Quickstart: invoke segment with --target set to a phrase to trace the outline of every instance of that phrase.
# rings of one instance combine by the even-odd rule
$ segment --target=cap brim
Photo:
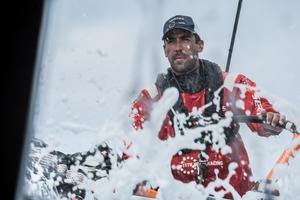
[[[196,32],[185,27],[177,26],[175,26],[171,28],[163,35],[162,40],[165,40],[168,33],[173,30],[176,29],[180,29],[185,30],[194,34],[197,34],[198,35]]]

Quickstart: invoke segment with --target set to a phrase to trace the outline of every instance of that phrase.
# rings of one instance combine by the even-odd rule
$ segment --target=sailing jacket
[[[226,112],[231,112],[235,115],[260,115],[263,110],[269,112],[277,112],[268,101],[266,98],[258,96],[256,90],[256,84],[242,74],[234,75],[222,72],[218,65],[207,60],[199,59],[200,67],[191,72],[181,75],[175,75],[169,67],[166,74],[159,74],[154,86],[143,89],[136,100],[132,103],[132,110],[130,115],[133,119],[133,127],[137,130],[143,129],[143,123],[150,118],[153,103],[159,100],[162,96],[165,90],[171,87],[175,87],[179,92],[179,96],[178,100],[173,107],[167,114],[160,130],[157,134],[158,138],[162,140],[166,140],[179,134],[184,135],[184,129],[178,128],[178,121],[175,120],[175,113],[183,113],[187,116],[184,128],[190,129],[199,126],[199,122],[204,119],[209,119],[206,125],[217,124],[218,120],[225,117]],[[170,169],[174,178],[185,183],[194,181],[205,186],[217,179],[225,180],[229,176],[229,182],[241,196],[251,189],[254,185],[248,156],[240,134],[238,133],[239,127],[238,123],[233,121],[229,127],[225,128],[223,133],[225,138],[226,144],[232,148],[230,152],[224,153],[214,150],[213,145],[213,136],[208,130],[199,134],[199,139],[194,141],[206,145],[205,150],[186,148],[174,153],[170,163]],[[248,127],[254,132],[261,136],[267,137],[276,133],[265,130],[261,124],[247,123]],[[191,116],[193,109],[202,109],[202,118]],[[235,163],[234,173],[230,174],[229,164]],[[232,194],[225,191],[225,198],[232,198]],[[223,186],[215,188],[216,191],[225,190]],[[203,105],[211,105],[204,108]],[[218,117],[214,116],[216,113]]]

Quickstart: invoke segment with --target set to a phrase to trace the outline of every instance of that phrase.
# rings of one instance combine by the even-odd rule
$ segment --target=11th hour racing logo
[[[212,161],[204,160],[199,160],[199,164],[201,165],[210,166],[223,166],[223,161],[217,160]]]
[[[176,170],[178,172],[183,174],[190,175],[194,174],[195,175],[199,173],[199,167],[204,166],[223,166],[223,161],[221,160],[215,160],[211,161],[198,159],[191,156],[183,156],[180,162],[176,165],[172,165],[172,170]]]

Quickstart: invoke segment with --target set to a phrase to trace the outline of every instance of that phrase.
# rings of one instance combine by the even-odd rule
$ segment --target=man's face
[[[201,40],[197,42],[196,41],[195,35],[188,31],[186,31],[182,29],[175,29],[168,33],[168,34],[164,42],[164,48],[165,56],[167,57],[174,72],[178,74],[182,74],[190,71],[194,69],[199,66],[198,59],[198,53],[202,51],[203,47],[203,41]]]

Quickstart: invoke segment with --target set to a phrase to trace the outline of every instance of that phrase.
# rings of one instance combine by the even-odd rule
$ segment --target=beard
[[[193,70],[197,67],[198,67],[198,55],[183,56],[183,59],[175,59],[176,55],[175,54],[174,58],[170,59],[169,60],[171,67],[174,72],[178,74],[182,74],[187,73]]]

